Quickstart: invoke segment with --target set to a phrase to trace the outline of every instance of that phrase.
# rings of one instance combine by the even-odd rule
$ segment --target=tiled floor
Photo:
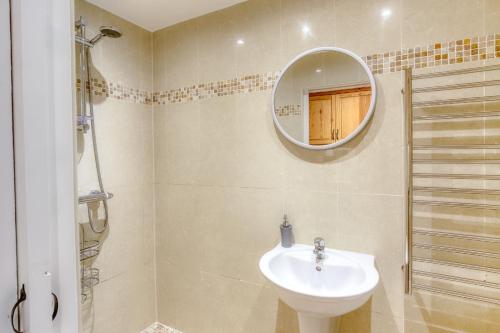
[[[155,323],[149,327],[141,332],[142,333],[182,333],[182,332],[173,328],[167,326],[160,323]]]

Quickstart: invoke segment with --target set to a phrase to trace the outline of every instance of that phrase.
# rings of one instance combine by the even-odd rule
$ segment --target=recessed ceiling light
[[[392,14],[392,10],[388,8],[381,10],[381,15],[383,18],[387,18],[391,16]]]
[[[242,39],[239,39],[235,42],[239,45],[244,45],[245,43],[246,42]]]
[[[309,34],[310,32],[311,31],[309,26],[305,24],[302,27],[302,32],[305,34]]]
[[[323,69],[319,68],[315,70],[317,74],[318,73],[321,73],[323,71],[321,70]]]

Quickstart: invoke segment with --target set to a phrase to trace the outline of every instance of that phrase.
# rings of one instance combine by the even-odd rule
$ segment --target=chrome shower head
[[[122,34],[119,29],[111,26],[101,26],[99,29],[102,35],[108,37],[114,38],[118,38],[122,36]]]
[[[90,40],[90,43],[93,44],[97,43],[102,37],[118,38],[122,36],[122,34],[119,29],[111,26],[102,26],[99,28],[100,32],[100,33]]]

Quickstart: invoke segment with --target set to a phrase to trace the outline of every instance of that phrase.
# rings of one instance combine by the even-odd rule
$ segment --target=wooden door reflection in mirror
[[[348,89],[344,89],[313,92],[309,92],[309,144],[314,145],[323,145],[333,143],[343,139],[354,131],[364,119],[369,108],[371,95],[371,86],[365,86]]]

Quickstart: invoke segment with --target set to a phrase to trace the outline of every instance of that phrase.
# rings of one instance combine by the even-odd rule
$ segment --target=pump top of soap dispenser
[[[283,221],[282,226],[286,227],[289,226],[288,219],[287,215],[285,213],[283,216]]]
[[[294,242],[293,234],[292,230],[292,226],[288,221],[288,219],[286,213],[283,217],[283,222],[280,226],[281,238],[281,246],[287,248],[293,246]]]

